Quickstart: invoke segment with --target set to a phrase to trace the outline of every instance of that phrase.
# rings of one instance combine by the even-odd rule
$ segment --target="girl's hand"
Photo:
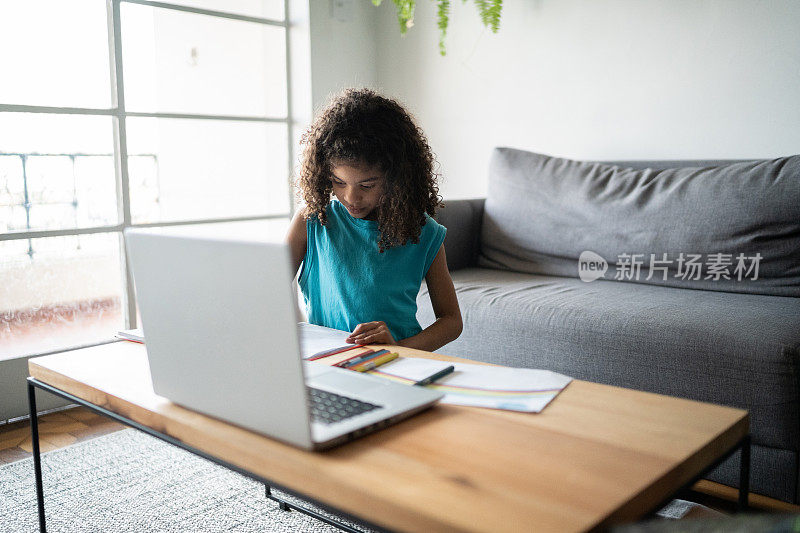
[[[385,322],[381,321],[362,323],[357,326],[346,340],[346,342],[356,344],[387,344],[394,345],[396,342],[389,330]]]

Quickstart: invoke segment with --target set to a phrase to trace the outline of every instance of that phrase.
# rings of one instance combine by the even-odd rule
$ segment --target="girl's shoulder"
[[[347,225],[351,218],[342,205],[337,200],[332,200],[323,208],[324,212],[320,213],[309,210],[305,212],[305,217],[307,225],[308,231],[321,232],[337,231],[335,229]]]
[[[312,211],[305,206],[303,212],[303,217],[307,220],[309,224],[316,225],[321,225],[319,213]],[[330,218],[331,210],[331,202],[324,207],[326,218]]]
[[[440,224],[426,213],[425,219],[418,235],[418,239],[415,246],[413,239],[409,239],[404,246],[411,246],[425,249],[434,248],[438,249],[444,239],[446,232],[446,228]]]
[[[435,237],[446,232],[446,228],[428,214],[426,212],[425,217],[425,221],[421,229],[421,236],[427,234]]]

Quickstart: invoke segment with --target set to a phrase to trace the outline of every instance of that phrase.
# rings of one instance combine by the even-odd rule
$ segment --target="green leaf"
[[[444,45],[447,30],[449,23],[449,16],[451,7],[450,4],[450,0],[438,0],[437,5],[437,25],[440,31],[439,44],[440,55],[445,56],[446,54],[445,43]]]
[[[502,7],[502,0],[475,0],[475,3],[478,8],[479,13],[482,23],[494,33],[498,32]]]
[[[400,29],[401,35],[405,35],[409,27],[413,26],[413,22],[416,0],[393,0],[397,10],[398,21],[400,25]]]
[[[502,0],[474,0],[479,13],[482,24],[494,33],[498,32],[502,10]],[[441,56],[446,56],[445,41],[450,19],[451,7],[451,0],[434,0],[437,4],[437,24],[440,33],[438,46]],[[405,35],[408,29],[414,25],[414,16],[416,4],[416,0],[393,0],[397,13],[397,18],[400,28],[401,35]],[[382,0],[372,0],[373,5],[380,7]],[[462,0],[463,4],[468,0]]]

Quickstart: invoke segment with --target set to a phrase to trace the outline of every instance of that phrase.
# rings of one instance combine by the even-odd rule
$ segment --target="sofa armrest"
[[[448,268],[452,271],[469,267],[476,266],[478,255],[480,251],[480,237],[485,198],[454,200],[445,201],[445,207],[440,209],[435,217],[438,222],[448,229],[444,243],[446,250]]]

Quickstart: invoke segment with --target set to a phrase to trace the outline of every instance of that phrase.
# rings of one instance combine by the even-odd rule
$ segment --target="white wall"
[[[369,0],[342,0],[345,9],[340,13],[334,13],[333,0],[310,0],[310,24],[312,99],[315,112],[324,105],[330,95],[348,87],[374,87],[376,83],[376,73],[378,40],[377,35],[377,23],[378,11]]]
[[[492,146],[508,145],[560,156],[586,159],[755,158],[800,154],[800,1],[783,0],[517,0],[504,4],[500,30],[496,35],[482,28],[474,4],[453,1],[446,57],[438,56],[435,3],[419,0],[414,27],[401,39],[391,1],[377,9],[377,82],[381,89],[405,102],[422,125],[441,164],[445,180],[441,190],[446,199],[485,195],[488,159]]]

